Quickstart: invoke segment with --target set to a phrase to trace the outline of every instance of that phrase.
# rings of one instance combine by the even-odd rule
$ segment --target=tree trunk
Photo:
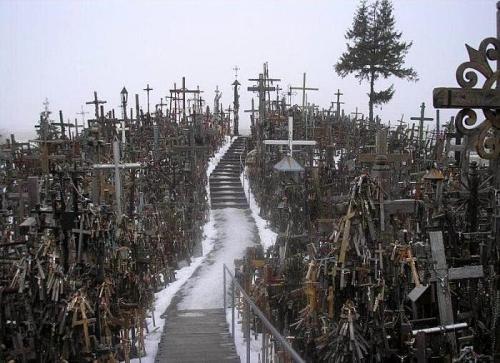
[[[369,122],[372,123],[373,121],[373,109],[374,105],[373,101],[374,95],[374,73],[372,70],[370,73],[370,84],[369,103]]]

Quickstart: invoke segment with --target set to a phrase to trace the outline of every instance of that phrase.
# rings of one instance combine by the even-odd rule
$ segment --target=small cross
[[[336,109],[337,117],[338,119],[340,116],[340,105],[345,103],[340,101],[340,96],[341,96],[344,94],[340,92],[340,89],[338,89],[337,93],[333,94],[337,97],[336,105]]]
[[[89,113],[87,112],[85,112],[82,104],[81,106],[81,112],[76,113],[76,114],[81,116],[82,118],[82,128],[85,123],[85,114]],[[75,119],[75,124],[76,136],[78,136],[79,135],[78,130],[79,125],[78,124],[77,119]]]
[[[425,104],[423,101],[420,107],[421,112],[419,117],[411,117],[410,119],[415,121],[419,121],[419,143],[420,147],[422,147],[424,132],[424,122],[427,121],[433,121],[433,118],[425,117]]]
[[[44,102],[43,103],[44,107],[44,111],[46,114],[50,113],[49,108],[48,109],[49,103],[48,98],[45,98]]]
[[[149,115],[150,111],[150,100],[149,95],[150,91],[154,90],[151,88],[150,87],[148,83],[147,86],[145,89],[142,89],[147,92],[147,111]]]
[[[351,113],[353,116],[354,114],[354,121],[357,121],[358,119],[358,115],[364,115],[360,112],[358,112],[358,107],[356,107],[355,110],[356,111]]]
[[[95,100],[86,102],[86,104],[93,104],[95,108],[95,116],[97,120],[99,117],[99,105],[101,104],[105,104],[106,102],[107,101],[98,100],[97,93],[98,92],[94,91],[94,99]]]
[[[130,130],[129,129],[129,127],[126,127],[125,120],[121,119],[123,120],[120,120],[120,127],[117,128],[118,133],[119,132],[121,131],[121,137],[122,145],[125,145],[126,143],[126,131]]]
[[[235,72],[235,79],[237,79],[238,73],[238,71],[241,69],[236,65],[233,69]]]
[[[290,87],[291,90],[302,90],[302,108],[303,112],[305,110],[306,102],[306,91],[308,90],[313,91],[317,91],[320,89],[318,88],[306,87],[306,74],[304,71],[303,76],[303,83],[301,87]]]

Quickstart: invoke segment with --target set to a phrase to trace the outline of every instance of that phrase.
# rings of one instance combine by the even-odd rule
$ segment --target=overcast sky
[[[223,92],[222,102],[226,108],[232,100],[231,84],[234,79],[234,66],[238,64],[241,87],[241,109],[249,108],[252,95],[246,89],[251,83],[247,79],[257,77],[264,62],[268,62],[271,76],[282,80],[281,87],[301,85],[302,73],[306,71],[308,86],[320,88],[319,92],[310,92],[308,100],[326,108],[333,99],[338,88],[342,91],[345,112],[353,112],[356,106],[366,114],[368,84],[360,84],[352,77],[341,79],[334,73],[333,66],[346,47],[344,35],[351,23],[358,1],[350,0],[310,1],[231,1],[227,0],[173,1],[10,1],[2,0],[0,5],[0,128],[4,132],[32,130],[47,96],[52,112],[63,110],[65,119],[74,119],[81,106],[92,99],[94,89],[101,99],[107,100],[106,108],[118,108],[121,88],[126,85],[132,101],[134,93],[138,93],[145,110],[145,92],[141,90],[149,83],[154,90],[151,94],[152,105],[164,97],[175,81],[179,86],[184,75],[188,88],[199,86],[205,92],[203,96],[212,107],[216,84]],[[465,43],[477,48],[482,38],[496,35],[495,0],[394,0],[396,28],[403,32],[403,39],[414,42],[406,60],[418,73],[420,81],[414,84],[392,78],[397,93],[391,102],[376,111],[386,122],[418,115],[421,102],[426,102],[430,114],[435,114],[432,104],[432,89],[441,86],[456,86],[455,72],[458,65],[467,60]],[[249,126],[248,114],[239,113],[243,129]],[[301,104],[301,96],[297,93],[292,102]],[[89,116],[93,114],[93,106],[84,106]],[[445,111],[441,119],[448,119],[453,112]]]

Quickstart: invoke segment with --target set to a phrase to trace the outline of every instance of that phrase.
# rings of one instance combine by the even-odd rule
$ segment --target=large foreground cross
[[[293,140],[293,116],[288,116],[288,140],[264,140],[264,145],[288,145],[288,156],[293,157],[293,145],[302,146],[312,146],[316,145],[316,141],[312,140]]]
[[[122,207],[121,198],[122,190],[120,170],[127,169],[138,169],[144,167],[139,163],[120,163],[120,156],[119,143],[116,137],[113,143],[113,154],[114,164],[94,164],[92,169],[101,170],[114,170],[115,176],[114,175],[115,187],[115,197],[117,208],[118,217],[122,217]]]

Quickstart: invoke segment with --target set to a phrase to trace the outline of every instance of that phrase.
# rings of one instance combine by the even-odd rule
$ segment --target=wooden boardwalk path
[[[207,303],[210,308],[202,309],[191,309],[192,300],[186,305],[185,299],[193,285],[200,284],[198,277],[208,272],[200,267],[191,278],[192,281],[185,284],[172,300],[171,305],[164,314],[166,318],[164,329],[155,360],[156,363],[199,362],[211,363],[222,362],[241,362],[233,342],[221,303],[213,304],[213,296],[207,296]],[[235,140],[214,170],[210,178],[211,205],[214,210],[229,208],[247,209],[248,205],[240,179],[240,157],[244,152],[245,139],[241,137]],[[209,255],[206,262],[209,266],[216,260],[220,263],[217,253],[224,253],[223,247],[216,245],[214,252],[215,256]],[[237,212],[229,210],[225,213],[246,215],[250,212],[245,211]],[[222,300],[222,284],[219,291],[210,291],[211,294],[219,294]],[[224,211],[217,211],[220,215],[216,220],[224,215]],[[222,264],[220,270],[222,280]],[[243,222],[248,223],[246,218]]]

